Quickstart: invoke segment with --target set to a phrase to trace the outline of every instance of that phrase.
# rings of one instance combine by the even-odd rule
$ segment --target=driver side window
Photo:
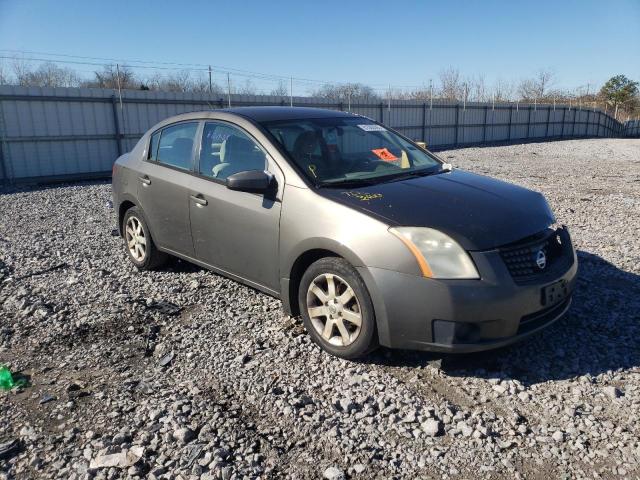
[[[231,175],[242,171],[253,170],[265,170],[267,160],[265,152],[251,137],[238,128],[222,122],[206,122],[204,128],[202,138],[202,147],[200,151],[199,174],[207,177],[224,180]]]

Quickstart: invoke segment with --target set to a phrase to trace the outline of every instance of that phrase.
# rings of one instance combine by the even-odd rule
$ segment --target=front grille
[[[573,260],[573,255],[570,237],[565,229],[560,228],[556,230],[548,229],[538,234],[499,249],[501,257],[515,282],[519,284],[531,283],[553,275],[569,268]]]

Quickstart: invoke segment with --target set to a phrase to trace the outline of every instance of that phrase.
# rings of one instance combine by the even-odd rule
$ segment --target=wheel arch
[[[125,214],[130,208],[139,206],[129,199],[124,199],[118,207],[118,230],[121,237],[123,234],[123,223]]]
[[[150,223],[147,218],[144,210],[140,204],[133,196],[129,195],[124,195],[120,201],[118,207],[118,230],[121,236],[123,235],[122,224],[123,226],[124,217],[126,213],[130,208],[135,207],[140,213],[152,237],[155,241],[155,237],[152,225]]]
[[[344,259],[356,268],[364,265],[363,260],[344,244],[328,238],[310,238],[303,242],[292,254],[287,257],[289,259],[281,270],[283,274],[281,280],[281,298],[283,302],[283,307],[286,313],[296,316],[300,314],[297,300],[299,283],[304,273],[309,266],[316,261],[322,258],[329,257],[336,257]]]

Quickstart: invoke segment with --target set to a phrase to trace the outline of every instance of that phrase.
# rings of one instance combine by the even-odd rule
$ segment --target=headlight
[[[460,245],[447,235],[437,230],[423,227],[393,227],[388,230],[400,239],[414,255],[424,276],[441,279],[478,279],[479,277],[476,267],[468,254]]]

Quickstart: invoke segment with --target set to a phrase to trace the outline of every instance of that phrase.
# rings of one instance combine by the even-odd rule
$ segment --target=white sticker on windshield
[[[358,125],[358,127],[365,131],[386,131],[386,129],[382,126],[375,124],[360,124],[362,125]]]

